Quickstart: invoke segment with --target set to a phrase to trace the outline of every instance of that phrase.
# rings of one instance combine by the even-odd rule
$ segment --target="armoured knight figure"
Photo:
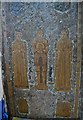
[[[34,40],[33,45],[34,57],[34,61],[36,72],[36,79],[38,84],[36,85],[36,89],[42,90],[46,90],[48,88],[47,85],[46,81],[47,77],[47,60],[48,46],[47,40],[43,39],[43,32],[40,28],[37,33],[36,39]]]

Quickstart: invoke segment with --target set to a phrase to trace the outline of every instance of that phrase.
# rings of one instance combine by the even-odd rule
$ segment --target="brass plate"
[[[24,98],[20,98],[18,101],[18,109],[20,113],[28,113],[28,106],[27,102]]]
[[[47,40],[43,39],[43,31],[41,30],[40,29],[37,33],[37,38],[38,39],[34,40],[33,45],[34,56],[34,60],[36,71],[36,78],[38,85],[36,85],[36,89],[41,90],[47,90],[48,88],[46,81],[47,79],[47,60],[48,46]]]
[[[27,72],[27,68],[26,55],[27,55],[26,52],[26,46],[25,42],[21,41],[19,35],[18,36],[17,34],[16,39],[14,43],[12,43],[12,62],[14,74],[14,86],[18,88],[24,88],[28,87]]]
[[[59,91],[65,91],[65,92],[70,90],[70,81],[72,69],[71,68],[72,63],[71,62],[72,52],[72,48],[71,43],[66,33],[67,32],[63,32],[61,37],[59,41],[57,42],[56,49],[56,59],[55,63],[56,61],[55,75],[56,79],[55,82],[55,86],[58,92]]]
[[[56,116],[61,117],[70,117],[70,110],[71,112],[70,103],[68,102],[64,102],[58,101],[57,104],[56,112]]]

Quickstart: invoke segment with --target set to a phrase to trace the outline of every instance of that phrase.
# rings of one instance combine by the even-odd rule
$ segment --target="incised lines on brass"
[[[18,109],[20,113],[28,113],[28,106],[27,101],[23,98],[19,98],[18,101]]]
[[[14,86],[18,88],[24,88],[28,87],[27,72],[27,68],[26,55],[27,55],[26,52],[26,45],[24,41],[21,41],[20,33],[17,33],[16,40],[15,40],[13,44],[12,42],[12,63],[14,74]]]
[[[71,113],[71,107],[69,102],[65,101],[66,102],[60,101],[58,101],[57,104],[56,112],[56,116],[61,117],[70,117]]]
[[[72,56],[72,47],[71,42],[68,37],[66,32],[62,32],[62,35],[59,41],[57,42],[56,47],[56,55],[55,70],[55,84],[56,90],[61,91],[65,91],[65,92],[70,90],[70,83],[72,68],[71,69],[72,65],[72,62],[71,64]]]
[[[37,33],[36,39],[33,41],[33,45],[34,57],[34,61],[36,72],[36,78],[38,85],[36,87],[37,89],[42,90],[49,88],[47,86],[46,79],[47,81],[47,60],[48,46],[47,40],[43,38],[43,31],[41,30],[40,29]]]

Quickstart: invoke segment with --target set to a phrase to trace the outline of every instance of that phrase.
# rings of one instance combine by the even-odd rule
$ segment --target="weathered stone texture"
[[[8,56],[5,58],[10,60],[10,77],[12,85],[13,86],[14,86],[13,82],[14,82],[12,71],[12,61],[11,46],[14,41],[16,37],[16,32],[21,32],[22,34],[22,40],[26,40],[27,54],[26,52],[27,60],[27,69],[28,67],[27,73],[28,79],[29,89],[21,89],[15,88],[14,91],[14,95],[15,115],[20,117],[35,118],[56,118],[56,114],[57,100],[65,101],[70,103],[71,107],[72,115],[71,113],[70,117],[74,117],[73,114],[75,89],[76,75],[77,52],[77,35],[78,31],[77,30],[78,18],[77,7],[77,3],[73,3],[69,4],[65,3],[64,4],[56,3],[27,3],[29,2],[23,3],[16,3],[10,2],[12,3],[3,3],[3,12],[3,16],[7,16],[5,17],[6,23],[6,28],[7,38],[8,42],[7,43],[9,50],[9,59]],[[58,92],[55,88],[55,82],[56,84],[55,75],[55,65],[57,56],[56,55],[56,49],[57,43],[61,36],[61,32],[64,31],[68,34],[69,41],[72,45],[71,55],[71,61],[72,65],[71,69],[71,79],[69,75],[70,83],[70,87],[68,88],[69,92],[62,91]],[[47,67],[47,71],[45,71],[47,78],[46,80],[47,90],[39,90],[35,89],[36,80],[36,69],[37,65],[34,61],[34,57],[35,55],[33,49],[33,44],[36,39],[35,40],[37,32],[41,27],[44,33],[43,40],[47,40],[48,52],[49,53],[45,56],[41,55],[46,58],[47,56],[47,62],[46,64],[44,60],[44,65],[48,66]],[[28,111],[30,112],[23,114],[19,113],[17,108],[18,106],[18,98],[19,100],[21,96],[22,97],[27,100],[28,106]],[[62,117],[66,117],[63,114]],[[4,27],[3,30],[4,32]]]

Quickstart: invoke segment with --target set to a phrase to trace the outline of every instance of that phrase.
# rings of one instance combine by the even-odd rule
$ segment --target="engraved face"
[[[36,48],[38,52],[42,52],[44,48],[44,45],[41,43],[37,43],[37,44]]]

